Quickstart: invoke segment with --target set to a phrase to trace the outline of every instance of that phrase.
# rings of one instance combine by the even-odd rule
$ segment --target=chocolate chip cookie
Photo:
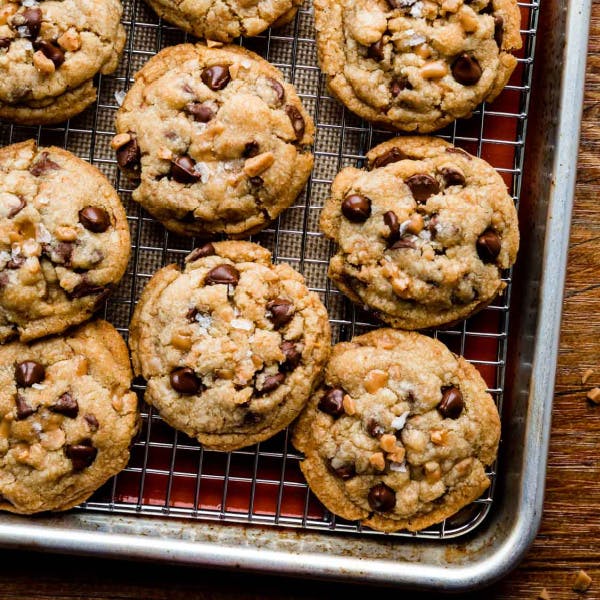
[[[84,501],[107,480],[125,467],[129,458],[129,447],[138,428],[137,396],[130,389],[132,375],[126,345],[116,330],[106,322],[100,320],[83,325],[64,336],[49,337],[29,345],[15,341],[0,347],[0,509],[21,514],[66,510]]]
[[[93,79],[95,75],[112,73],[116,68],[125,43],[125,31],[120,22],[123,9],[120,0],[61,0],[19,0],[0,3],[0,117],[21,124],[51,124],[61,122],[81,112],[97,98]]]
[[[223,42],[229,42],[240,36],[254,36],[261,33],[270,26],[276,27],[284,25],[293,19],[302,0],[230,0],[226,3],[222,0],[210,0],[206,2],[182,2],[178,0],[146,0],[149,5],[157,12],[159,16],[197,37]]]
[[[497,410],[481,376],[471,364],[453,354],[440,342],[418,333],[380,329],[334,346],[326,371],[324,383],[312,397],[294,426],[292,444],[306,455],[300,466],[310,487],[328,510],[346,519],[360,521],[373,529],[390,532],[406,529],[416,531],[441,521],[480,496],[490,484],[485,468],[495,460],[500,434],[500,423]]]
[[[352,111],[361,117],[384,126],[405,131],[432,132],[461,117],[468,116],[480,102],[493,100],[503,89],[518,62],[511,52],[521,47],[520,14],[516,0],[437,0],[314,0],[319,62],[327,76],[330,91]]]
[[[0,149],[0,344],[16,336],[25,341],[60,332],[89,318],[102,304],[114,284],[120,280],[127,266],[130,252],[130,236],[125,211],[116,192],[101,172],[88,163],[59,147],[40,148],[31,140]]]
[[[139,72],[118,113],[116,121],[117,134],[113,141],[119,165],[128,176],[141,180],[132,197],[170,230],[183,235],[225,233],[233,237],[242,237],[258,231],[294,202],[309,176],[314,161],[308,146],[313,142],[314,125],[292,86],[284,82],[282,74],[258,55],[236,46],[213,47],[186,44],[167,48],[151,59]]]
[[[146,401],[157,409],[166,422],[200,441],[205,447],[228,451],[267,439],[286,427],[300,412],[319,379],[330,349],[330,329],[326,310],[316,294],[308,290],[301,275],[287,264],[273,265],[268,251],[256,244],[240,241],[210,243],[196,249],[187,257],[184,270],[173,264],[158,271],[147,285],[135,310],[130,329],[130,346],[135,371],[147,380]]]
[[[398,137],[376,147],[367,154],[367,169],[345,168],[336,176],[328,199],[321,214],[321,230],[338,244],[337,252],[330,261],[329,275],[342,292],[355,302],[373,311],[377,317],[395,327],[406,329],[423,329],[455,323],[488,305],[506,286],[501,273],[515,262],[519,241],[517,212],[501,176],[487,163],[440,139],[424,137]]]

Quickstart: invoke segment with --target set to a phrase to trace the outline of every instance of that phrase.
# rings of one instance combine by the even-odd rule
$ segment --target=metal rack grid
[[[485,519],[493,505],[496,464],[488,471],[493,484],[481,498],[441,524],[417,533],[382,534],[337,518],[324,509],[309,490],[297,465],[302,457],[290,444],[287,430],[258,445],[228,453],[205,450],[195,441],[165,425],[152,408],[142,404],[142,431],[134,445],[129,465],[77,510],[209,520],[394,537],[453,538],[471,532]],[[329,95],[317,63],[312,8],[307,0],[293,22],[284,28],[239,41],[281,69],[287,79],[294,84],[317,126],[314,148],[315,164],[310,180],[295,205],[286,210],[273,225],[251,239],[272,250],[274,261],[289,263],[303,273],[310,288],[318,293],[328,308],[334,344],[378,325],[365,314],[352,305],[332,286],[325,273],[334,247],[318,231],[318,216],[335,174],[346,165],[362,165],[367,151],[391,135],[367,124],[346,110]],[[113,121],[122,93],[127,90],[136,71],[154,54],[164,47],[189,40],[187,35],[159,20],[141,0],[125,0],[123,21],[129,36],[118,73],[98,78],[98,102],[83,114],[60,127],[23,127],[0,123],[0,143],[7,144],[34,137],[40,145],[59,145],[92,162],[106,174],[118,190],[127,211],[132,237],[132,254],[128,272],[104,308],[104,316],[127,338],[129,320],[145,283],[159,267],[179,261],[195,246],[195,240],[173,236],[131,200],[131,185],[119,174],[109,142],[114,134]],[[521,2],[524,47],[515,74],[494,106],[482,105],[470,119],[458,121],[437,134],[491,163],[503,176],[515,201],[519,202],[539,2]],[[507,291],[498,301],[455,328],[436,331],[433,335],[475,365],[484,377],[501,413],[504,384],[511,282],[511,272],[506,273]],[[134,388],[143,399],[144,382],[134,382]]]

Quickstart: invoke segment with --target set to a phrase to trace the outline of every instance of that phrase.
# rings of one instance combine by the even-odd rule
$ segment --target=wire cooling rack
[[[129,465],[77,510],[266,525],[366,535],[385,535],[329,514],[308,489],[298,465],[302,457],[291,445],[287,430],[260,444],[229,453],[205,450],[196,441],[166,425],[151,408],[142,403],[142,431],[134,445]],[[329,310],[334,344],[378,325],[348,301],[331,285],[326,273],[333,247],[318,230],[318,217],[334,176],[343,166],[363,164],[366,151],[390,136],[352,115],[329,95],[317,63],[312,5],[306,0],[294,21],[284,28],[239,42],[276,65],[296,88],[317,126],[314,148],[315,164],[310,180],[295,205],[286,210],[273,225],[251,239],[272,250],[275,262],[287,262],[304,274],[310,288],[318,293]],[[104,309],[104,316],[127,338],[130,318],[143,287],[157,269],[172,262],[181,263],[196,241],[172,235],[131,200],[131,184],[119,174],[110,145],[117,107],[138,69],[163,47],[191,40],[183,32],[160,21],[141,0],[125,0],[123,21],[129,35],[118,73],[98,78],[98,103],[81,115],[60,127],[21,127],[0,122],[0,143],[5,145],[34,137],[40,145],[59,145],[100,167],[117,188],[127,211],[132,237],[132,253],[128,271]],[[520,3],[524,46],[511,81],[494,105],[482,105],[470,119],[458,121],[437,134],[489,162],[501,173],[515,201],[519,202],[539,3]],[[507,292],[492,305],[455,328],[437,331],[433,334],[455,352],[465,357],[480,370],[501,412],[504,383],[511,281],[507,272]],[[492,484],[483,497],[442,523],[417,533],[398,532],[388,537],[451,538],[466,534],[478,526],[493,507],[495,466],[489,472]],[[133,382],[142,400],[144,382]]]

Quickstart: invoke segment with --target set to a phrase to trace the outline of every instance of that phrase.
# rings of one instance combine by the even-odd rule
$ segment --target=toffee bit
[[[592,582],[592,578],[583,570],[579,570],[579,572],[575,576],[572,588],[574,592],[586,592],[590,587]]]

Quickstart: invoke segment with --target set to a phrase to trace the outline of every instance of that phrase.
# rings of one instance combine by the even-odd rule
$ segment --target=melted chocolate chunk
[[[23,396],[17,393],[15,400],[16,404],[17,416],[17,420],[23,420],[27,418],[37,411],[28,404]]]
[[[372,59],[378,62],[382,61],[384,58],[384,48],[385,46],[382,38],[374,43],[370,45],[367,51],[367,56]]]
[[[318,404],[318,409],[336,418],[340,416],[344,413],[343,402],[343,398],[345,394],[344,390],[340,388],[331,388],[323,395]]]
[[[88,438],[83,440],[79,444],[73,445],[67,445],[65,448],[65,454],[72,462],[73,471],[77,472],[81,471],[90,466],[96,458],[97,454],[97,449],[92,445],[92,441]]]
[[[281,298],[277,298],[267,303],[266,308],[271,313],[269,317],[276,330],[287,324],[293,317],[295,311],[293,303],[291,301]]]
[[[194,102],[186,104],[185,111],[192,116],[195,121],[198,122],[206,123],[213,119],[216,113],[211,105],[207,103]]]
[[[389,164],[394,163],[407,158],[407,157],[401,150],[396,147],[394,147],[389,150],[383,154],[377,157],[371,164],[371,168],[379,168],[385,166]]]
[[[235,285],[239,282],[240,274],[236,268],[228,264],[222,264],[209,271],[204,281],[204,285],[219,285],[217,284]]]
[[[199,313],[199,311],[195,308],[191,308],[187,311],[186,316],[186,320],[191,323],[192,323],[196,321],[196,317]]]
[[[33,164],[29,170],[33,176],[38,177],[44,174],[49,171],[56,170],[60,170],[61,167],[55,162],[49,159],[49,152],[43,152],[38,160]]]
[[[387,238],[388,242],[392,243],[398,239],[399,235],[400,228],[400,224],[396,214],[392,211],[387,211],[383,216],[384,224],[389,228],[390,232],[389,236]]]
[[[290,105],[286,105],[285,111],[289,118],[292,124],[296,137],[300,141],[304,137],[305,131],[305,122],[303,117],[299,110],[294,106]]]
[[[170,382],[173,389],[181,394],[190,395],[196,394],[201,390],[202,386],[201,380],[197,376],[193,369],[186,367],[180,367],[173,370],[170,375]]]
[[[56,69],[57,69],[64,63],[65,59],[65,54],[63,50],[57,45],[51,42],[41,40],[35,44],[35,48],[41,50],[45,57],[52,61]]]
[[[25,200],[21,198],[19,198],[20,204],[16,207],[10,210],[8,213],[7,218],[11,218],[15,216],[24,208],[25,208],[26,204]]]
[[[259,154],[259,143],[255,141],[251,141],[247,143],[246,142],[242,156],[245,158],[250,158],[255,156]]]
[[[170,177],[176,181],[183,184],[194,183],[201,179],[201,175],[195,169],[196,162],[187,155],[183,155],[171,160]]]
[[[381,512],[389,512],[396,506],[396,494],[392,489],[383,483],[379,483],[371,488],[368,495],[368,501],[369,505],[374,511]]]
[[[49,410],[56,413],[61,414],[69,418],[76,418],[79,411],[78,401],[68,392],[65,393],[64,392],[53,405],[49,406]]]
[[[11,20],[11,25],[14,30],[25,25],[28,31],[28,35],[26,36],[34,40],[38,37],[42,21],[42,10],[38,7],[31,7],[20,13],[14,15]]]
[[[285,372],[293,371],[300,363],[302,358],[302,354],[297,345],[291,341],[285,341],[281,344],[280,348],[285,357],[284,362],[280,365],[280,369]]]
[[[402,77],[393,80],[390,86],[390,91],[393,97],[397,97],[403,90],[412,90],[413,88],[412,84],[409,81],[407,77]]]
[[[79,222],[88,230],[95,233],[101,233],[106,231],[110,225],[110,218],[108,213],[104,208],[93,206],[87,206],[79,211]]]
[[[497,232],[492,229],[486,229],[478,238],[476,244],[477,253],[481,260],[486,263],[494,263],[501,250],[501,241]]]
[[[345,464],[335,468],[330,464],[330,468],[333,473],[341,479],[345,481],[353,478],[356,474],[356,469],[354,464]]]
[[[466,53],[462,53],[452,62],[451,70],[454,77],[457,82],[465,86],[475,85],[480,79],[482,74],[482,70],[476,58]]]
[[[187,263],[195,261],[202,258],[216,254],[216,251],[212,243],[209,242],[203,245],[192,250],[188,256],[186,256],[185,261]]]
[[[261,396],[274,391],[285,381],[286,375],[281,372],[275,374],[267,376],[264,380],[260,389],[256,388],[255,387],[257,395]]]
[[[283,104],[285,97],[285,90],[283,86],[280,82],[273,78],[268,78],[269,83],[272,88],[275,92],[279,105]]]
[[[440,189],[439,184],[436,179],[429,175],[420,173],[408,178],[405,182],[411,190],[411,192],[417,203],[425,203],[430,196],[438,193]]]
[[[393,243],[390,247],[391,250],[405,249],[409,248],[410,249],[415,249],[416,247],[415,242],[407,238],[401,238]]]
[[[446,388],[442,390],[442,399],[438,405],[437,409],[444,418],[457,419],[464,409],[464,400],[461,392],[457,387],[454,386]]]
[[[464,186],[466,182],[464,175],[459,171],[451,167],[442,167],[440,172],[444,180],[445,185],[448,187],[457,185],[460,186]]]
[[[30,387],[34,384],[42,382],[45,378],[45,370],[44,366],[37,362],[29,360],[23,362],[17,363],[15,367],[15,378],[18,386],[23,387]]]
[[[347,196],[342,203],[341,208],[342,213],[349,221],[357,223],[363,222],[367,220],[371,213],[371,200],[365,196],[357,194],[352,194]]]
[[[221,65],[214,65],[203,70],[201,74],[201,78],[204,84],[212,90],[217,91],[225,88],[231,79],[228,67]]]
[[[95,415],[91,414],[86,414],[85,416],[84,414],[84,419],[92,431],[97,431],[99,427],[99,423]]]
[[[462,148],[456,147],[446,147],[445,152],[448,153],[459,154],[461,155],[468,160],[472,160],[472,156],[464,150]]]
[[[13,40],[10,38],[9,38],[4,37],[0,38],[0,49],[8,49]]]
[[[503,48],[502,47],[504,30],[504,21],[502,16],[498,15],[494,15],[494,39],[496,42],[499,49]]]
[[[366,425],[366,428],[368,432],[372,437],[379,438],[385,433],[385,429],[380,423],[373,418],[370,418]]]
[[[117,163],[122,169],[131,170],[138,170],[140,166],[141,152],[136,138],[130,133],[132,138],[129,142],[117,149],[116,153]]]
[[[67,296],[71,299],[77,299],[93,295],[98,295],[100,296],[96,301],[96,305],[108,297],[111,287],[94,284],[85,279],[75,287]]]

